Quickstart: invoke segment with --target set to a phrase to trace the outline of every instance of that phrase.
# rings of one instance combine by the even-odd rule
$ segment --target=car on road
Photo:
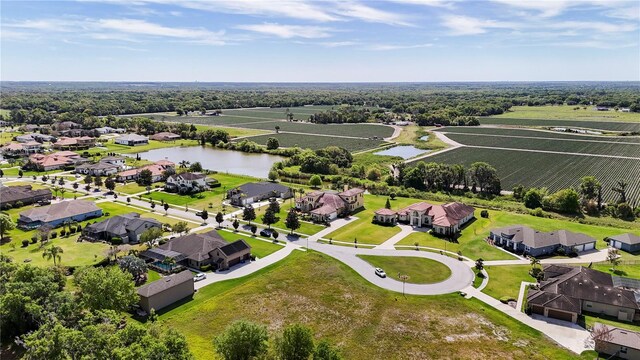
[[[269,229],[262,229],[264,230],[260,231],[260,235],[264,237],[269,237],[271,236],[273,231]]]
[[[384,270],[380,268],[375,268],[375,274],[380,277],[382,278],[386,278],[387,275],[386,274]]]
[[[204,273],[197,273],[194,277],[194,281],[200,281],[206,279],[206,274]]]

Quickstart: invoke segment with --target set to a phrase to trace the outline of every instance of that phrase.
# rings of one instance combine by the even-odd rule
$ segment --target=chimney
[[[349,185],[347,184],[346,183],[343,187],[343,191],[347,191],[349,189]]]

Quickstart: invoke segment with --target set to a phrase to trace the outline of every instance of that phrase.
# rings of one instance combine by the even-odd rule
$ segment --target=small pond
[[[392,156],[396,156],[400,157],[404,159],[409,159],[417,156],[423,154],[428,153],[430,150],[419,149],[413,146],[407,145],[403,145],[401,146],[397,146],[389,149],[374,153],[374,155]]]
[[[274,163],[285,159],[284,157],[268,154],[260,154],[246,153],[238,151],[225,150],[209,147],[193,146],[191,147],[176,147],[156,149],[140,153],[140,157],[151,161],[168,160],[177,164],[181,161],[185,160],[191,163],[200,162],[203,168],[220,172],[251,176],[259,178],[267,178],[269,171]]]

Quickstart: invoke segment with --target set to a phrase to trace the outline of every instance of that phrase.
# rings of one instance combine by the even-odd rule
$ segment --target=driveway
[[[397,226],[401,228],[400,232],[387,240],[383,243],[375,247],[375,249],[384,249],[391,250],[395,249],[394,245],[415,231],[411,225],[398,224]]]

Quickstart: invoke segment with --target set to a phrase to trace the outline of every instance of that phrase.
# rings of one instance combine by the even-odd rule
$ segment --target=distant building
[[[116,144],[118,144],[130,146],[135,146],[148,144],[148,138],[144,136],[131,133],[133,134],[128,134],[118,137],[114,140]]]
[[[93,129],[97,132],[102,135],[106,134],[115,133],[125,133],[126,131],[126,129],[120,128],[114,128],[106,126],[107,127],[104,127]]]
[[[123,171],[117,174],[117,181],[123,182],[128,181],[137,181],[140,171],[147,170],[151,171],[152,177],[152,182],[157,182],[163,180],[164,172],[169,169],[175,169],[175,165],[173,162],[166,160],[160,160],[152,164],[133,169]]]
[[[254,183],[248,183],[227,191],[227,197],[233,205],[240,206],[245,206],[252,203],[267,200],[271,198],[278,198],[287,199],[293,197],[292,189],[279,183],[267,182],[256,182]]]
[[[33,154],[29,156],[29,161],[42,171],[46,171],[71,167],[90,161],[88,159],[84,159],[77,153],[69,151],[60,151],[48,155],[40,154]]]
[[[56,127],[58,131],[64,130],[75,129],[79,129],[83,127],[79,124],[71,121],[63,121],[65,122],[60,122],[56,124]]]
[[[87,136],[80,137],[71,138],[67,137],[62,137],[57,140],[52,146],[55,150],[74,150],[87,149],[95,146],[95,138]]]
[[[605,354],[609,356],[609,358],[613,357],[621,359],[637,360],[640,359],[640,332],[620,328],[609,325],[605,325],[600,323],[595,323],[593,327],[594,329],[603,327],[607,334],[601,341],[595,341],[595,351],[601,354]]]
[[[635,253],[640,252],[640,236],[630,233],[627,233],[608,237],[605,239],[609,241],[609,246],[631,253]]]
[[[150,137],[152,140],[161,141],[171,141],[178,140],[182,137],[181,136],[177,134],[169,132],[162,132],[154,134]]]
[[[141,218],[139,213],[131,213],[112,217],[97,223],[86,226],[82,232],[84,238],[95,241],[111,241],[115,238],[121,239],[123,244],[134,243],[139,243],[141,234],[151,228],[155,228],[162,229],[162,224],[157,220],[149,218]]]
[[[192,297],[195,291],[193,274],[189,269],[182,272],[168,276],[145,285],[141,286],[137,291],[140,298],[140,306],[149,314],[152,308],[156,311],[160,310],[174,303],[187,298]]]
[[[1,148],[3,154],[16,156],[25,155],[41,152],[43,148],[41,143],[34,141],[22,143],[10,143]]]
[[[384,224],[393,224],[400,222],[419,227],[431,227],[435,233],[443,235],[452,235],[458,233],[463,226],[474,218],[474,208],[468,205],[458,202],[454,202],[441,205],[436,205],[425,202],[418,202],[402,209],[395,211],[388,209],[380,209],[374,213],[374,221]]]
[[[52,197],[52,192],[48,189],[43,189],[33,190],[31,185],[23,185],[21,186],[0,186],[0,209],[5,209],[9,206],[14,207],[20,203],[23,205],[27,205],[43,201],[50,201]]]
[[[303,198],[296,201],[296,207],[302,211],[309,213],[313,220],[319,222],[324,222],[333,220],[340,216],[345,216],[350,214],[364,206],[364,190],[359,188],[353,188],[340,192],[328,190],[326,191],[315,191],[304,196]]]
[[[96,206],[94,202],[82,200],[72,200],[41,207],[36,207],[19,213],[18,226],[24,229],[33,229],[45,225],[56,227],[61,225],[66,221],[81,221],[102,216],[102,209]]]
[[[16,141],[23,143],[31,142],[35,141],[40,142],[50,142],[55,139],[55,137],[48,135],[36,133],[30,133],[32,134],[28,134],[20,135],[16,136]]]
[[[207,179],[206,175],[197,173],[193,173],[185,172],[187,173],[176,174],[169,176],[166,181],[165,189],[169,191],[174,191],[180,193],[187,193],[200,192],[205,190],[208,188]]]
[[[596,239],[581,233],[575,233],[565,230],[560,230],[549,232],[541,232],[522,225],[516,225],[507,227],[490,230],[489,238],[493,241],[495,245],[501,246],[507,250],[536,257],[555,254],[561,247],[567,255],[572,252],[578,253],[595,249]]]

